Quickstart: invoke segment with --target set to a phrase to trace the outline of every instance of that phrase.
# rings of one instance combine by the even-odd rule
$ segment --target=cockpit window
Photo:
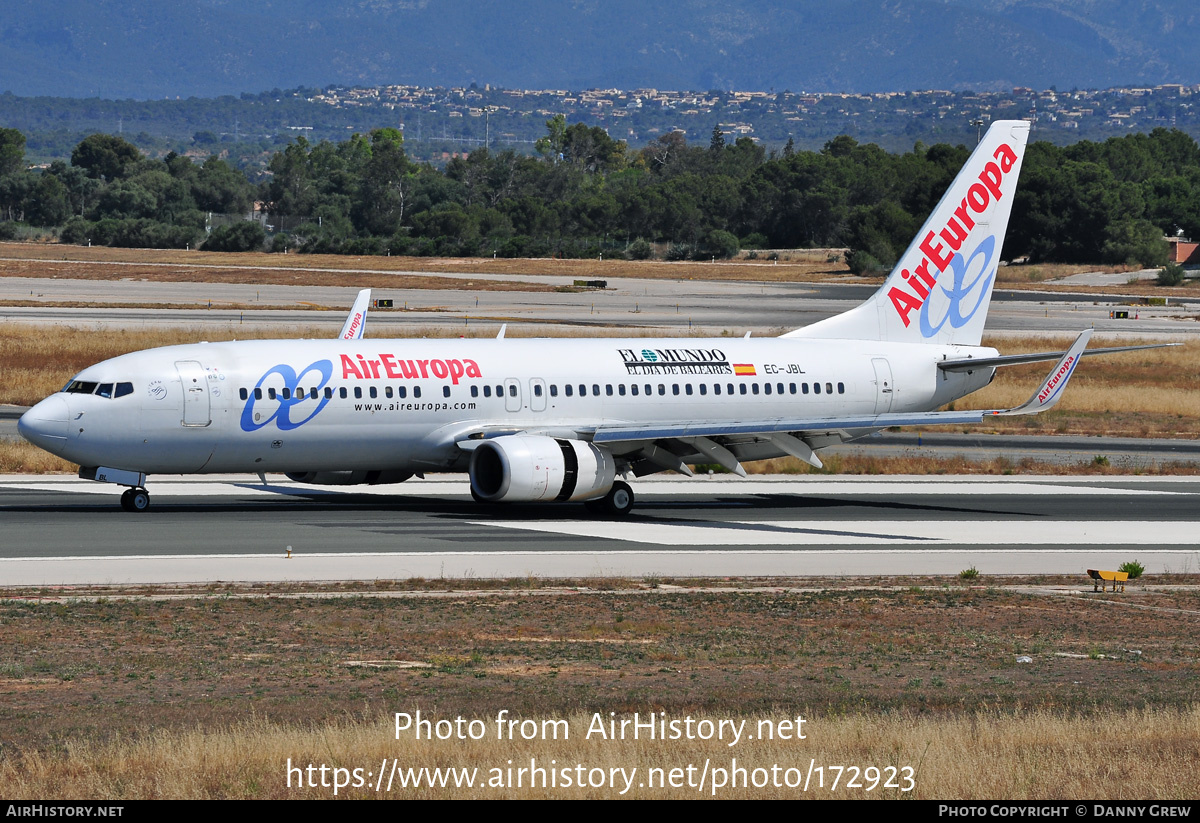
[[[97,382],[75,380],[70,383],[65,390],[67,393],[90,394],[94,393],[97,386]]]
[[[104,398],[112,398],[113,392],[113,383],[104,383],[99,385],[96,391],[97,395]]]
[[[133,386],[131,382],[120,382],[116,384],[114,397],[118,398],[129,395],[133,393]]]

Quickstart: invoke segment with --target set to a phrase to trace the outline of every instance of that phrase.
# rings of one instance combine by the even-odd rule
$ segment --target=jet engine
[[[411,472],[391,470],[360,471],[335,471],[293,472],[285,473],[286,477],[294,482],[321,485],[357,485],[364,484],[373,485],[399,483],[408,479],[412,476]]]
[[[469,468],[472,492],[477,499],[489,502],[576,501],[593,499],[604,495],[612,488],[615,478],[615,464],[612,454],[605,449],[588,442],[534,435],[510,435],[482,441],[472,452]]]

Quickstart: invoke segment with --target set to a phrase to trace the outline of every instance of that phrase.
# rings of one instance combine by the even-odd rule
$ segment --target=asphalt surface
[[[639,499],[632,516],[618,521],[589,517],[581,505],[474,505],[462,476],[383,487],[317,488],[282,482],[264,488],[255,477],[151,479],[152,509],[139,515],[120,510],[117,487],[74,478],[0,477],[0,517],[5,525],[0,557],[0,579],[11,585],[368,579],[402,577],[495,577],[951,574],[972,566],[987,574],[1082,573],[1088,568],[1112,568],[1135,557],[1153,572],[1200,570],[1200,478],[885,477],[865,478],[644,479],[633,483]]]
[[[470,286],[489,277],[480,274],[457,290],[375,289],[373,297],[393,299],[396,309],[372,312],[366,333],[374,338],[426,329],[431,336],[495,330],[504,322],[514,331],[552,335],[588,333],[589,329],[625,328],[632,334],[696,335],[755,334],[772,335],[804,326],[852,308],[871,294],[875,287],[856,283],[754,283],[628,279],[611,281],[610,289],[545,293],[478,291]],[[335,336],[355,295],[355,288],[120,281],[85,281],[50,278],[0,277],[0,300],[34,300],[47,303],[106,303],[195,305],[166,312],[160,309],[83,306],[0,307],[0,322],[17,321],[106,328],[134,328],[176,326],[203,328],[275,327],[294,337],[296,329],[328,330]],[[1170,306],[1133,309],[1135,319],[1111,320],[1110,311],[1124,306],[1124,299],[1098,294],[1061,294],[1002,290],[995,293],[988,321],[989,334],[1072,333],[1090,327],[1109,337],[1147,336],[1176,338],[1196,332],[1200,301],[1174,298]],[[541,278],[538,282],[570,285],[569,278]],[[256,305],[297,308],[254,309]]]

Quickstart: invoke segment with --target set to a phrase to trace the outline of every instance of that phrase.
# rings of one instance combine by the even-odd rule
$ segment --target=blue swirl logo
[[[248,432],[256,431],[274,422],[281,431],[289,431],[297,428],[315,417],[328,403],[330,399],[322,394],[312,411],[300,419],[292,420],[293,409],[300,404],[313,402],[308,393],[301,395],[297,393],[297,388],[303,383],[307,389],[316,389],[319,393],[331,379],[333,366],[331,360],[320,360],[312,363],[298,373],[286,364],[275,365],[262,375],[249,396],[240,419],[241,428]],[[259,400],[257,396],[263,385],[274,375],[281,379],[283,386],[272,386],[276,391],[276,397],[269,402],[277,404],[273,412],[263,420],[261,413],[256,414],[255,405]],[[321,377],[319,384],[303,379],[313,372]]]
[[[933,302],[933,294],[922,304],[920,312],[920,327],[922,335],[926,338],[934,337],[948,321],[953,328],[961,328],[982,308],[987,304],[991,286],[997,272],[997,268],[991,265],[997,241],[992,234],[983,239],[966,260],[960,252],[950,260],[951,282],[949,287],[943,286],[944,272],[935,286],[946,298],[945,314],[934,325],[930,319],[930,308]],[[983,257],[977,273],[969,282],[965,282],[974,261],[981,256]],[[975,300],[969,311],[964,313],[963,304],[969,298]]]

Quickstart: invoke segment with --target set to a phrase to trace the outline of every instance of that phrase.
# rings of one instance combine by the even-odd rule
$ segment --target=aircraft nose
[[[57,454],[66,443],[70,416],[68,404],[64,398],[56,395],[45,399],[28,410],[18,421],[18,431],[21,436],[38,447]]]

